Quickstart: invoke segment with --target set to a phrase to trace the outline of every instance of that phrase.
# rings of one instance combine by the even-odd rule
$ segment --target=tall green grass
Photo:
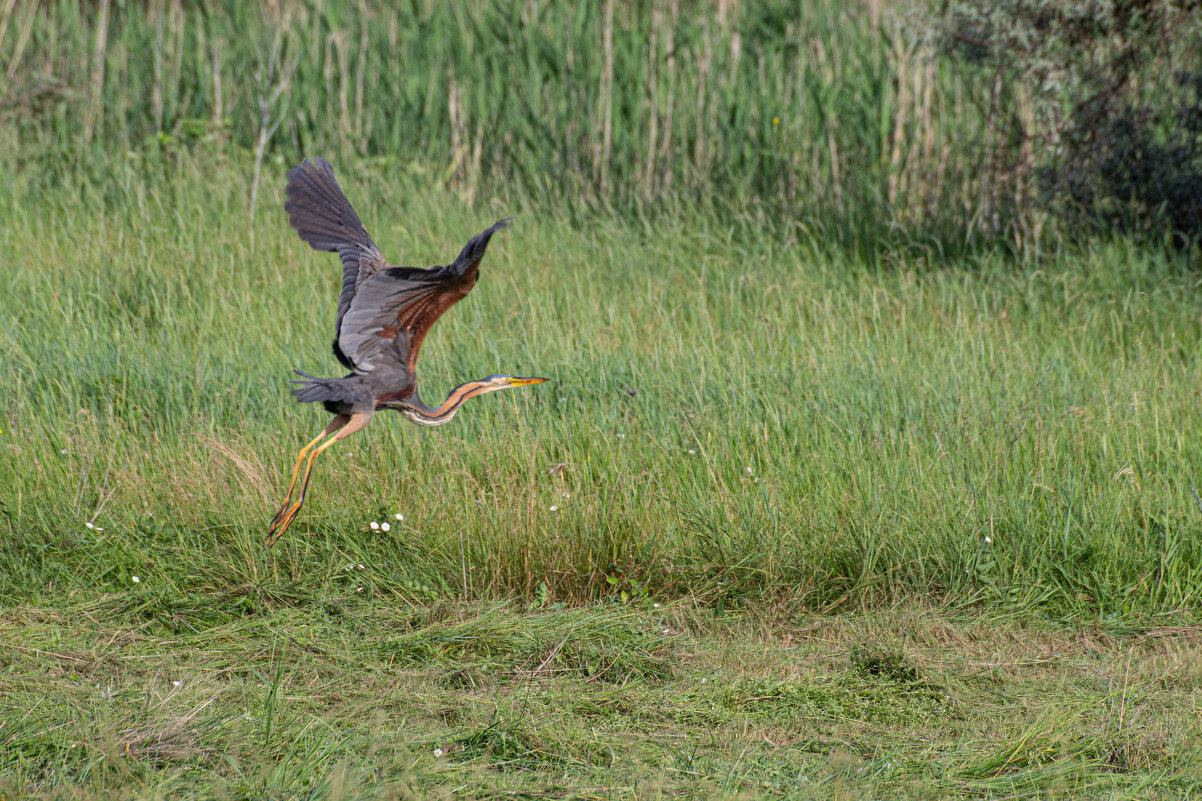
[[[909,238],[935,234],[948,245],[990,208],[976,145],[985,122],[964,80],[935,58],[916,9],[899,14],[874,3],[796,2],[690,4],[604,0],[576,4],[491,2],[394,4],[371,0],[288,0],[267,4],[200,2],[8,3],[0,12],[0,65],[9,79],[0,94],[7,138],[18,143],[28,181],[73,184],[85,176],[102,179],[111,159],[212,145],[293,161],[312,153],[372,159],[379,170],[452,190],[471,203],[517,194],[535,205],[584,210],[608,207],[635,219],[682,208],[734,212],[760,226],[799,221],[808,233],[874,248],[884,237]]]
[[[335,258],[305,249],[279,212],[283,167],[268,170],[259,217],[247,222],[248,159],[222,167],[183,155],[161,181],[118,166],[105,192],[27,189],[10,172],[2,179],[0,245],[9,260],[0,287],[4,404],[0,426],[0,592],[7,601],[78,591],[127,592],[133,575],[166,612],[253,587],[278,600],[351,581],[350,562],[377,566],[363,591],[410,598],[519,596],[547,601],[692,597],[721,609],[753,601],[831,610],[920,598],[1121,621],[1192,610],[1202,570],[1197,374],[1202,347],[1198,284],[1168,260],[1118,245],[1083,253],[1048,254],[1041,269],[1023,272],[990,257],[949,267],[931,256],[899,254],[893,272],[867,271],[845,251],[769,239],[748,244],[705,216],[643,229],[608,218],[577,228],[560,215],[525,215],[490,249],[479,287],[439,323],[422,351],[422,394],[433,399],[459,381],[500,371],[550,376],[553,383],[475,401],[449,426],[424,431],[388,414],[320,459],[305,512],[282,545],[265,554],[260,544],[296,452],[326,421],[319,409],[295,405],[287,391],[290,367],[335,374],[329,344],[338,274]],[[499,200],[488,215],[466,211],[453,194],[417,193],[350,165],[339,174],[376,240],[395,261],[425,264],[449,259],[470,235],[511,209]],[[372,520],[391,522],[387,535],[368,530]]]

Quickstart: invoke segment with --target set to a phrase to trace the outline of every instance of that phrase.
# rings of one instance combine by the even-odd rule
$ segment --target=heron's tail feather
[[[363,400],[357,391],[353,381],[347,378],[320,378],[312,376],[298,369],[293,371],[302,378],[291,382],[300,385],[292,390],[293,395],[302,403],[331,401],[355,404]]]

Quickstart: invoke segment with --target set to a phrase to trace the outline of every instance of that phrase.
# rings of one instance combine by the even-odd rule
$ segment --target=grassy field
[[[579,602],[620,596],[687,597],[718,605],[780,598],[806,609],[839,609],[915,597],[1109,621],[1188,612],[1202,573],[1197,467],[1202,461],[1197,376],[1202,349],[1199,286],[1164,256],[1114,247],[1049,257],[1027,271],[988,257],[949,268],[933,254],[898,254],[894,265],[874,271],[804,241],[734,241],[701,219],[649,229],[604,220],[580,229],[528,212],[490,250],[480,287],[437,326],[422,352],[422,391],[433,400],[460,381],[497,372],[549,376],[553,383],[477,400],[449,426],[425,431],[387,414],[319,461],[311,500],[285,544],[265,559],[258,545],[296,451],[328,418],[289,396],[290,368],[335,375],[329,348],[339,272],[335,257],[310,252],[291,232],[280,209],[282,167],[251,227],[239,207],[247,192],[244,173],[192,161],[158,184],[139,183],[134,169],[115,177],[112,204],[90,193],[31,196],[6,186],[0,244],[10,259],[0,290],[6,351],[3,455],[6,597],[31,600],[73,590],[161,592],[168,598],[241,587],[338,580],[344,556],[380,566],[387,592],[410,599],[519,597]],[[470,234],[515,210],[498,197],[490,214],[465,213],[452,198],[383,185],[352,169],[342,173],[380,245],[396,260],[431,264],[451,258]],[[373,519],[395,524],[387,535],[368,530]]]
[[[583,227],[499,195],[469,211],[450,193],[383,181],[350,163],[339,174],[373,235],[392,260],[426,265],[450,259],[469,235],[510,212],[519,216],[489,251],[478,288],[440,322],[423,350],[423,393],[433,399],[461,380],[498,371],[551,376],[553,383],[473,401],[450,426],[425,430],[388,415],[322,457],[303,516],[273,551],[260,548],[296,451],[326,420],[288,396],[290,367],[334,375],[329,345],[338,277],[336,258],[305,249],[279,210],[284,163],[271,165],[254,222],[247,223],[248,161],[180,157],[166,175],[116,161],[104,188],[38,189],[11,170],[0,177],[4,409],[0,425],[0,791],[7,797],[271,797],[777,797],[1187,797],[1201,793],[1196,592],[1202,578],[1198,380],[1202,341],[1199,281],[1168,256],[1116,246],[1034,255],[1026,268],[987,253],[952,265],[930,250],[895,251],[878,266],[810,239],[736,236],[704,216],[644,225],[601,216]]]

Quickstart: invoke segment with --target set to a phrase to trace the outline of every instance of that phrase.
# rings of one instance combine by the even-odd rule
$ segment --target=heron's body
[[[335,417],[321,434],[300,451],[286,500],[273,521],[267,544],[274,542],[291,523],[302,505],[314,459],[329,446],[364,427],[377,410],[394,409],[420,425],[435,426],[449,422],[463,402],[480,394],[540,382],[546,379],[494,375],[457,386],[439,407],[428,407],[417,393],[416,360],[423,341],[431,326],[448,308],[468,294],[477,281],[480,263],[493,233],[509,224],[504,219],[471,239],[451,265],[426,269],[388,265],[339,187],[329,164],[320,159],[304,162],[289,173],[285,208],[299,237],[317,250],[338,252],[344,268],[335,329],[334,356],[351,372],[342,378],[318,378],[302,373],[294,394],[300,402],[319,402]],[[299,499],[292,500],[300,465],[307,460]]]

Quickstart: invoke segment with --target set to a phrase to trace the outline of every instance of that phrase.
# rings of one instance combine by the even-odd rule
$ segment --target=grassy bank
[[[198,625],[188,618],[158,619],[133,592],[0,613],[0,634],[20,641],[0,654],[4,685],[0,791],[8,799],[46,798],[234,798],[329,799],[420,798],[946,798],[1181,799],[1202,793],[1202,742],[1197,719],[1199,649],[1195,631],[1158,628],[1139,638],[1114,638],[1096,630],[1077,633],[1038,631],[999,621],[902,608],[865,615],[776,619],[699,615],[687,608],[566,610],[444,604],[415,607],[353,592],[354,581],[369,582],[383,566],[372,563],[321,603]]]
[[[307,509],[283,545],[264,555],[259,545],[297,448],[325,424],[322,412],[293,403],[287,384],[293,366],[321,375],[337,372],[328,350],[338,277],[335,259],[305,250],[279,212],[282,167],[270,176],[255,222],[247,224],[248,170],[183,159],[160,181],[117,170],[105,190],[30,194],[7,178],[0,243],[9,259],[0,294],[6,358],[0,460],[3,600],[36,603],[74,593],[128,592],[133,574],[167,614],[253,586],[268,594],[317,596],[344,581],[346,562],[376,564],[366,591],[403,599],[511,598],[578,603],[605,598],[694,598],[718,608],[773,601],[808,609],[856,608],[912,597],[1119,623],[1190,611],[1202,572],[1197,380],[1202,345],[1198,285],[1164,258],[1118,247],[1046,257],[1040,270],[1020,271],[987,258],[949,268],[930,253],[898,254],[891,270],[868,272],[845,252],[796,241],[733,242],[704,218],[647,229],[606,221],[576,229],[554,216],[522,215],[490,252],[479,288],[440,322],[423,351],[422,392],[435,399],[459,381],[499,371],[550,376],[554,383],[473,402],[449,427],[423,431],[389,415],[322,457]],[[466,213],[451,195],[409,191],[347,168],[341,174],[370,229],[393,260],[430,264],[451,258],[468,236],[513,209],[499,197],[488,215]],[[386,535],[367,528],[372,520],[391,522]]]

